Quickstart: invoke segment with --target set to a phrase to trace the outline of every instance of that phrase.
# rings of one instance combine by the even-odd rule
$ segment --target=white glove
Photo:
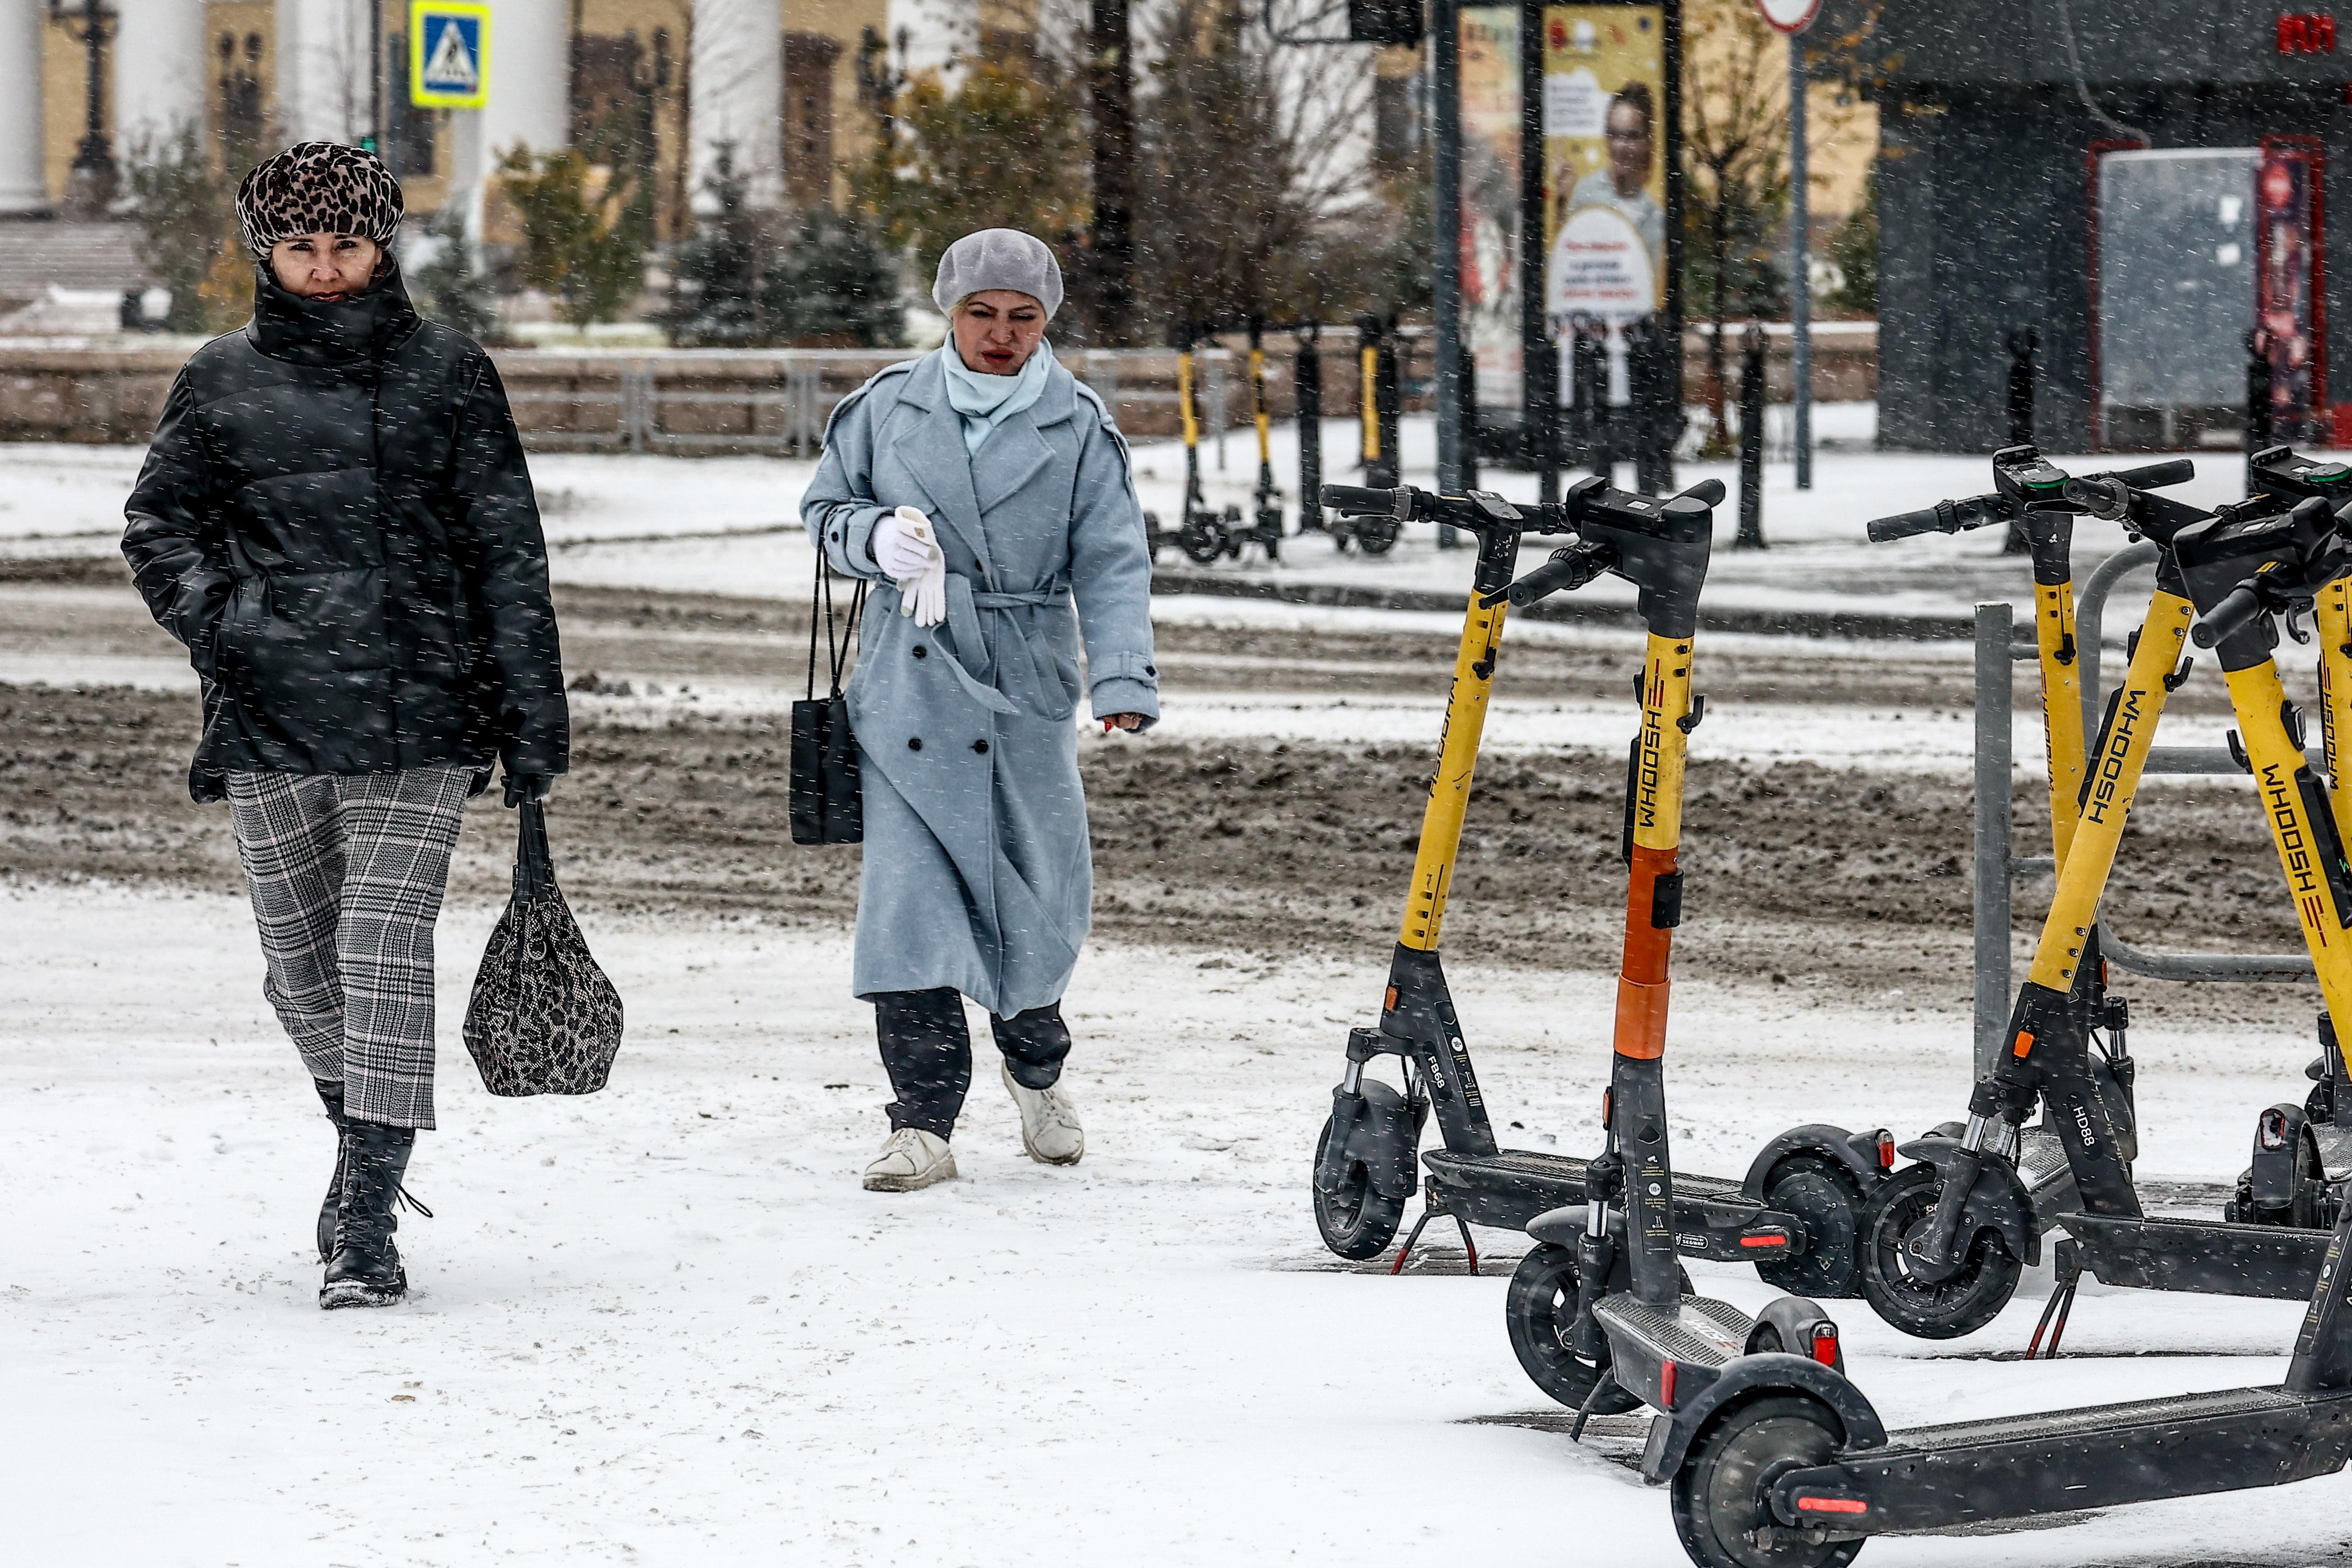
[[[878,520],[872,533],[870,549],[876,562],[884,573],[901,585],[936,562],[943,562],[943,555],[938,544],[931,525],[925,514],[916,507],[903,506]]]
[[[901,584],[901,613],[910,617],[919,628],[930,628],[943,621],[946,613],[945,565],[942,556],[911,580]]]

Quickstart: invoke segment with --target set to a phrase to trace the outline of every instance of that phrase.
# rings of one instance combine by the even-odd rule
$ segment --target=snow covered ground
[[[1627,1469],[1639,1429],[1625,1424],[1589,1448],[1501,1418],[1546,1413],[1502,1336],[1500,1274],[1339,1272],[1318,1247],[1305,1204],[1306,1157],[1349,1024],[1368,1016],[1379,959],[1275,965],[1098,946],[1072,991],[1076,1087],[1093,1145],[1081,1167],[1050,1171],[1020,1158],[1010,1104],[983,1078],[958,1140],[963,1179],[925,1194],[879,1197],[856,1188],[887,1096],[834,932],[583,919],[630,1006],[630,1037],[609,1091],[581,1101],[494,1102],[480,1092],[456,1035],[490,908],[454,907],[443,924],[442,1130],[423,1141],[411,1182],[439,1216],[403,1224],[415,1300],[391,1312],[320,1314],[304,1237],[331,1155],[325,1125],[265,1005],[248,915],[234,901],[79,885],[0,894],[0,1137],[10,1195],[0,1237],[0,1441],[12,1562],[164,1564],[1367,1563],[1680,1563],[1664,1498]],[[1677,995],[1676,1135],[1691,1167],[1733,1171],[1769,1131],[1824,1113],[1919,1125],[1957,1111],[1965,1021],[1874,996],[1832,1012],[1782,990],[1727,988],[1694,978]],[[2024,1299],[1973,1339],[1942,1346],[1901,1339],[1856,1302],[1840,1307],[1855,1377],[1901,1425],[2276,1379],[2299,1307],[2110,1292],[2084,1298],[2058,1364],[1974,1360],[2023,1343],[2038,1304]],[[2345,1562],[2352,1479],[2151,1506],[2017,1533],[1879,1541],[1865,1562],[1915,1565]],[[1605,977],[1462,969],[1456,980],[1488,1092],[1514,1144],[1580,1147],[1604,1058]],[[2138,1031],[2150,1137],[2143,1171],[2210,1179],[2240,1158],[2243,1119],[2189,1113],[2262,1103],[2294,1040],[2200,1044]],[[1751,1276],[1700,1265],[1701,1288],[1754,1307],[1766,1294]]]
[[[1048,1171],[1021,1158],[1010,1104],[983,1072],[958,1141],[961,1182],[904,1197],[859,1191],[887,1096],[865,1009],[845,996],[846,932],[704,918],[581,916],[629,1005],[630,1038],[609,1091],[578,1102],[492,1101],[478,1090],[457,1030],[492,907],[462,902],[443,921],[442,1128],[422,1145],[412,1184],[440,1217],[403,1225],[416,1299],[398,1312],[320,1315],[305,1239],[331,1155],[325,1124],[263,998],[249,914],[220,897],[0,883],[0,1411],[9,1562],[199,1565],[485,1563],[929,1564],[1516,1562],[1675,1568],[1666,1503],[1628,1468],[1640,1427],[1622,1422],[1580,1449],[1514,1364],[1500,1326],[1504,1281],[1439,1266],[1395,1279],[1339,1270],[1316,1242],[1304,1184],[1346,1028],[1370,1017],[1383,955],[1280,961],[1097,943],[1070,996],[1087,1162]],[[1771,1133],[1822,1117],[1911,1132],[1960,1111],[1969,1020],[1911,997],[1739,985],[1691,974],[1677,988],[1672,1073],[1677,1152],[1688,1168],[1735,1175]],[[2276,1380],[2299,1306],[2087,1291],[2055,1365],[1981,1359],[2022,1347],[2040,1303],[2024,1299],[1977,1336],[1940,1346],[1897,1336],[1858,1302],[1838,1304],[1853,1375],[1895,1426]],[[532,460],[562,581],[797,598],[812,564],[793,517],[808,463],[551,455]],[[1986,486],[1983,461],[1827,451],[1810,499],[1769,469],[1770,552],[1717,556],[1718,601],[1958,612],[2002,571],[1989,537],[1869,551],[1867,517]],[[2352,1563],[2352,1479],[2125,1510],[2029,1531],[1874,1542],[1866,1564]],[[1545,974],[1454,965],[1457,996],[1507,1143],[1586,1148],[1612,1001],[1607,956]],[[2136,1030],[2147,1179],[2214,1183],[2236,1173],[2252,1118],[2309,1053],[2304,1036],[2170,1030],[2162,1017]],[[1695,754],[1959,768],[1969,739],[1956,713],[1746,704],[1710,713]],[[0,553],[110,555],[136,449],[0,446]],[[1167,736],[1427,742],[1435,696],[1319,703],[1253,693],[1238,669],[1230,695],[1181,704]],[[184,662],[129,636],[0,656],[0,681],[190,683]],[[1295,540],[1281,575],[1460,589],[1469,565],[1420,532],[1381,561]],[[1450,618],[1163,595],[1154,614],[1199,625],[1450,629]],[[1489,726],[1495,748],[1622,742],[1622,713],[1503,699]],[[1167,443],[1138,450],[1147,502],[1173,516],[1181,452]],[[789,685],[696,684],[695,702],[772,708]],[[1246,503],[1255,455],[1236,434],[1209,499]],[[1769,1294],[1750,1275],[1700,1264],[1700,1288],[1753,1308]],[[581,696],[604,718],[675,713],[672,697]],[[125,613],[119,590],[41,589],[97,616]],[[2220,454],[2184,495],[2232,495],[2239,465]],[[1528,623],[1515,641],[1571,643],[1623,634]],[[1903,659],[1948,660],[1963,702],[1965,647],[1904,647]],[[1430,428],[1407,426],[1408,466],[1427,481]],[[2020,766],[2042,749],[2021,719]]]

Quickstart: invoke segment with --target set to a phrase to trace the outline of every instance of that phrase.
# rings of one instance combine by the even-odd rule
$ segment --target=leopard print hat
[[[400,183],[375,154],[361,148],[324,141],[305,141],[295,144],[257,164],[241,182],[236,198],[236,213],[247,243],[257,257],[266,257],[276,242],[306,234],[334,233],[366,235],[387,246],[395,235],[404,211]]]

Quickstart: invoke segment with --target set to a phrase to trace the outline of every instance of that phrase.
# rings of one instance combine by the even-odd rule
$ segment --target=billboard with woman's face
[[[1465,5],[1460,12],[1461,122],[1463,131],[1461,267],[1464,333],[1476,358],[1479,402],[1488,411],[1520,406],[1524,401],[1519,246],[1523,228],[1539,228],[1545,278],[1544,308],[1553,333],[1564,337],[1574,322],[1609,330],[1612,346],[1624,340],[1613,329],[1662,309],[1669,298],[1666,179],[1674,143],[1666,119],[1666,5],[1602,4],[1546,6],[1543,10],[1543,212],[1521,217],[1521,119],[1520,14],[1517,6]]]
[[[1668,286],[1664,151],[1664,13],[1661,5],[1590,5],[1545,7],[1544,136],[1546,183],[1546,310],[1556,333],[1578,320],[1613,329],[1664,308]]]

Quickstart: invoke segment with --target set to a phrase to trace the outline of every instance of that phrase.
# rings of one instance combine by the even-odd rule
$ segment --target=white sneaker
[[[1034,1160],[1051,1165],[1065,1166],[1077,1164],[1085,1152],[1085,1136],[1073,1104],[1059,1084],[1038,1091],[1020,1084],[1010,1072],[1009,1063],[1000,1059],[1001,1076],[1019,1112],[1024,1148]]]
[[[948,1141],[922,1130],[904,1126],[893,1131],[877,1159],[866,1167],[862,1182],[866,1191],[904,1192],[920,1189],[959,1175]]]

